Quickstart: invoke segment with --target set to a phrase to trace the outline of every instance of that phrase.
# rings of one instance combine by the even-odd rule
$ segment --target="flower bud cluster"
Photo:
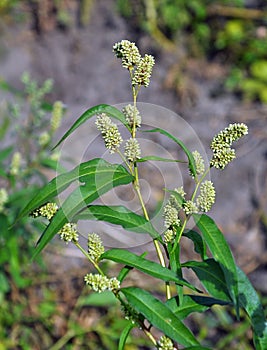
[[[139,62],[134,73],[132,81],[132,85],[135,86],[139,86],[144,85],[142,86],[148,87],[149,85],[153,67],[155,63],[154,57],[146,54]]]
[[[104,113],[100,114],[99,114],[97,118],[95,123],[97,127],[97,128],[101,133],[105,143],[106,148],[112,153],[116,152],[120,146],[123,140],[118,129],[117,125],[111,121],[110,117],[109,117]]]
[[[21,164],[21,153],[19,152],[15,152],[12,158],[10,168],[10,174],[14,176],[17,176],[19,172]]]
[[[132,325],[133,324],[137,323],[138,319],[138,313],[132,306],[128,304],[129,305],[122,305],[122,311],[124,314],[125,319],[131,321]]]
[[[153,67],[155,63],[154,57],[150,55],[145,54],[142,58],[136,45],[136,44],[127,40],[123,40],[117,43],[113,46],[113,50],[116,56],[117,57],[122,59],[122,66],[126,68],[131,71],[134,69],[134,73],[131,73],[132,82],[132,86],[143,86],[147,87],[149,85]]]
[[[48,132],[46,131],[42,133],[41,133],[38,140],[39,145],[43,147],[47,145],[48,145],[48,144],[50,141],[50,136]]]
[[[123,40],[119,42],[114,44],[113,48],[113,52],[114,52],[117,58],[121,58],[122,60],[122,66],[130,70],[131,69],[140,61],[141,57],[141,56],[137,47],[135,43],[127,40]]]
[[[192,200],[187,200],[189,201],[184,202],[183,207],[183,209],[186,215],[189,215],[200,212],[198,207]]]
[[[96,262],[98,261],[100,257],[104,252],[104,247],[101,238],[95,233],[93,233],[88,235],[88,253],[91,259]]]
[[[176,232],[175,231],[171,229],[167,229],[164,233],[164,242],[167,243],[172,243],[174,241],[176,234]]]
[[[52,115],[51,121],[50,123],[51,127],[51,131],[54,132],[60,127],[63,114],[63,105],[61,101],[57,101],[53,104]]]
[[[142,122],[140,113],[138,109],[134,106],[130,104],[129,104],[125,106],[122,111],[126,118],[126,120],[131,128],[135,125],[135,127],[140,127]]]
[[[200,193],[196,201],[197,204],[201,211],[206,212],[208,212],[211,208],[215,201],[216,194],[214,186],[212,182],[207,180],[208,181],[204,181],[200,186]]]
[[[140,146],[138,140],[134,138],[130,138],[130,139],[126,141],[125,147],[124,154],[128,160],[128,161],[133,162],[134,162],[141,157],[141,153]]]
[[[36,217],[41,216],[48,219],[49,220],[51,220],[54,215],[55,215],[58,210],[58,207],[56,203],[50,202],[42,206],[34,211],[33,211],[31,215],[34,217]]]
[[[201,155],[198,151],[193,151],[192,154],[195,161],[196,169],[196,174],[199,175],[203,175],[205,170],[204,161]],[[192,176],[191,172],[190,173]]]
[[[234,123],[236,124],[231,124],[222,131],[217,134],[213,139],[211,143],[210,147],[213,152],[213,156],[211,160],[210,165],[218,169],[224,169],[226,165],[230,163],[235,157],[235,150],[231,148],[232,143],[248,133],[248,127],[243,123]]]
[[[0,214],[3,211],[5,203],[6,204],[8,200],[8,194],[5,188],[1,188],[0,191]]]
[[[75,243],[78,242],[78,235],[77,228],[77,224],[73,223],[66,223],[58,233],[59,234],[61,239],[65,241],[66,243],[73,242]]]
[[[173,343],[171,339],[164,335],[165,336],[162,336],[158,342],[159,348],[157,349],[162,350],[173,350],[175,349]]]
[[[99,293],[100,293],[106,290],[112,291],[120,288],[120,282],[116,279],[118,278],[114,277],[109,279],[108,277],[98,274],[94,274],[90,273],[90,274],[85,275],[84,280],[87,285],[93,290]]]

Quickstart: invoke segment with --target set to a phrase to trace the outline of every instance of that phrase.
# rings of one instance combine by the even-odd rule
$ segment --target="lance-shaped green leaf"
[[[177,143],[183,150],[186,155],[188,159],[189,164],[189,168],[191,172],[194,177],[196,176],[196,167],[194,158],[192,154],[182,141],[177,138],[166,131],[160,128],[154,128],[156,129],[146,130],[143,132],[158,132],[166,136],[170,139]]]
[[[140,256],[138,256],[133,253],[126,250],[120,249],[111,249],[102,254],[101,259],[106,259],[110,260],[127,265],[128,266],[133,267],[149,275],[167,282],[171,281],[176,283],[180,285],[186,286],[194,291],[198,290],[195,287],[182,278],[178,277],[177,274],[155,262],[146,259]]]
[[[211,252],[215,259],[220,265],[224,273],[225,279],[227,284],[228,290],[236,307],[237,316],[239,314],[238,309],[239,309],[238,294],[238,281],[236,267],[234,259],[230,249],[222,233],[219,229],[214,221],[208,216],[204,214],[200,215],[195,213],[193,216],[197,226],[201,232],[204,238],[208,245]]]
[[[31,212],[45,203],[49,201],[66,189],[70,184],[77,180],[84,177],[93,177],[98,174],[99,176],[103,176],[103,174],[110,174],[110,176],[113,176],[114,172],[119,166],[111,164],[100,158],[96,158],[84,163],[82,163],[70,171],[60,175],[56,177],[41,189],[39,191],[25,207],[20,213],[19,218],[29,214]],[[123,173],[127,176],[132,178],[124,168],[120,168]]]
[[[185,163],[185,161],[172,159],[165,158],[157,156],[144,156],[144,157],[137,159],[136,162],[140,162],[153,161],[172,162],[176,162]]]
[[[152,295],[148,292],[136,287],[130,287],[126,288],[122,288],[120,291],[124,294],[126,298],[132,306],[148,320],[152,325],[160,330],[167,336],[173,340],[185,346],[199,345],[199,343],[191,332],[169,308],[159,300]]]
[[[138,233],[148,233],[153,239],[157,239],[162,240],[158,233],[153,226],[150,221],[146,220],[144,217],[133,212],[123,206],[109,206],[95,205],[91,205],[80,213],[74,218],[77,220],[99,220],[108,222],[114,224],[120,225],[127,230]]]
[[[130,332],[136,325],[130,321],[129,322],[123,330],[120,337],[119,341],[118,350],[124,350],[125,345]]]
[[[38,242],[38,244],[34,254],[34,258],[44,248],[53,237],[67,222],[71,222],[74,216],[81,210],[87,206],[100,196],[114,187],[121,185],[130,183],[133,179],[132,175],[130,175],[124,167],[120,165],[112,164],[105,162],[104,163],[100,162],[93,172],[80,175],[80,179],[85,184],[77,188],[69,195],[52,219],[44,232]]]
[[[178,298],[174,297],[170,299],[165,303],[181,320],[185,319],[188,315],[194,312],[203,312],[207,310],[212,306],[216,304],[219,305],[227,305],[230,303],[223,300],[218,299],[210,297],[197,295],[184,295],[181,305],[179,305]]]
[[[247,277],[241,269],[237,267],[238,281],[239,290],[240,296],[240,305],[244,308],[248,315],[251,321],[252,326],[254,333],[254,343],[256,350],[263,350],[267,349],[267,321],[264,314],[263,308],[260,301],[259,297]]]
[[[231,302],[232,300],[229,294],[227,283],[225,279],[225,276],[221,267],[214,259],[208,259],[203,262],[191,261],[186,262],[181,265],[184,267],[191,268],[195,273],[198,277],[201,282],[206,289],[213,297],[226,301]]]
[[[89,119],[94,116],[98,114],[105,113],[110,116],[118,120],[124,124],[129,131],[131,131],[131,130],[126,120],[125,116],[121,111],[114,107],[110,105],[105,104],[101,104],[93,107],[85,111],[74,123],[70,128],[53,148],[54,149],[58,146],[70,135],[79,127]]]

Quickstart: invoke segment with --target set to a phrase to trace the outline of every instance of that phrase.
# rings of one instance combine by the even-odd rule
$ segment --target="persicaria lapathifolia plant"
[[[59,145],[87,120],[96,115],[96,127],[102,135],[106,147],[109,152],[118,154],[122,160],[122,164],[112,164],[101,158],[93,159],[80,164],[72,170],[56,177],[31,200],[22,212],[21,216],[31,213],[35,216],[43,216],[47,221],[47,226],[38,243],[34,256],[40,253],[56,233],[67,243],[71,242],[77,246],[93,266],[95,273],[88,273],[83,279],[90,289],[99,293],[107,290],[113,293],[121,304],[124,316],[129,322],[126,328],[122,331],[118,349],[123,349],[131,329],[137,327],[143,331],[156,349],[208,349],[201,345],[192,332],[183,322],[190,313],[205,311],[214,305],[233,305],[238,318],[240,308],[244,309],[250,319],[254,334],[254,343],[257,350],[267,350],[267,328],[262,307],[256,292],[245,275],[236,264],[226,240],[214,221],[206,214],[215,203],[215,189],[213,184],[207,177],[211,168],[222,169],[235,158],[235,152],[231,145],[249,132],[245,124],[231,124],[212,139],[210,146],[213,154],[208,167],[205,166],[202,156],[198,151],[190,151],[181,140],[161,128],[146,130],[146,135],[157,132],[172,140],[185,154],[190,177],[194,183],[194,190],[189,192],[182,187],[167,190],[169,198],[163,209],[164,232],[160,232],[153,226],[143,198],[139,177],[139,163],[151,160],[158,161],[167,160],[153,155],[142,158],[142,151],[136,135],[142,131],[142,119],[137,107],[137,98],[141,88],[148,87],[155,59],[149,54],[142,57],[135,43],[125,40],[114,45],[113,50],[129,73],[133,99],[133,103],[126,106],[121,110],[106,104],[101,104],[87,110],[64,135],[57,145]],[[105,251],[103,244],[98,234],[90,232],[88,236],[88,246],[86,250],[80,245],[77,223],[80,219],[99,220],[118,225],[135,234],[150,234],[158,257],[158,262],[151,261],[126,249],[110,249]],[[127,184],[132,185],[142,208],[142,213],[136,213],[123,206],[95,205],[94,201],[112,188]],[[134,286],[124,287],[123,282],[133,268],[162,281],[166,290],[165,300],[159,300],[150,291]],[[199,260],[180,262],[181,238],[185,237],[193,242],[195,251],[199,256]],[[103,270],[101,266],[103,260],[110,260],[125,266],[117,276],[108,276]],[[53,198],[78,179],[80,183],[59,207],[53,202]],[[192,269],[203,288],[197,288],[183,277],[185,269]],[[121,122],[128,132],[128,137],[124,142],[116,122]],[[196,230],[189,229],[187,223],[192,218],[195,222]],[[155,327],[163,333],[161,337],[154,331]]]

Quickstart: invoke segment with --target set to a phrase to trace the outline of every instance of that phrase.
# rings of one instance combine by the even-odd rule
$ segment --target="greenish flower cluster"
[[[112,153],[116,152],[120,146],[123,140],[118,129],[117,125],[111,121],[110,117],[109,117],[104,113],[102,113],[98,115],[98,116],[95,123],[97,127],[97,128],[101,133],[105,143],[106,148]]]
[[[50,123],[51,127],[51,131],[54,132],[60,127],[63,114],[63,105],[61,101],[56,101],[53,105],[52,113],[52,117]]]
[[[93,233],[88,235],[88,253],[91,259],[96,262],[98,261],[100,257],[104,252],[104,247],[101,238],[95,233]]]
[[[139,62],[134,73],[132,81],[132,85],[135,86],[142,86],[148,87],[149,85],[153,67],[155,63],[154,57],[150,55],[145,54],[145,55]]]
[[[167,243],[172,243],[174,241],[176,234],[176,232],[175,231],[171,229],[167,229],[164,233],[163,238],[164,238],[164,242]]]
[[[114,44],[113,48],[113,52],[114,52],[117,58],[121,58],[122,60],[122,66],[130,70],[131,69],[140,61],[141,57],[141,56],[137,47],[135,43],[127,40],[123,40],[119,42]]]
[[[42,133],[41,133],[38,140],[39,145],[43,147],[47,145],[48,145],[48,144],[50,141],[50,136],[48,132],[46,131]]]
[[[169,228],[177,225],[178,226],[180,225],[179,212],[179,210],[170,203],[170,201],[168,201],[168,203],[165,205],[164,210],[163,216],[164,218],[164,226],[167,228]]]
[[[77,224],[73,223],[66,223],[58,233],[59,234],[61,239],[65,241],[66,243],[73,242],[75,243],[78,242],[78,235],[77,228]]]
[[[0,214],[3,211],[5,203],[6,204],[8,200],[8,194],[5,188],[1,188],[0,191]]]
[[[196,169],[196,174],[199,175],[203,175],[205,170],[204,160],[203,159],[201,155],[198,151],[193,151],[192,154],[195,161]]]
[[[196,201],[197,204],[201,211],[206,212],[208,212],[211,208],[215,201],[216,194],[214,186],[212,182],[208,180],[207,180],[201,184],[200,187],[200,193]]]
[[[103,275],[90,273],[90,274],[85,275],[84,280],[87,285],[93,290],[99,293],[100,293],[106,290],[112,291],[120,288],[120,282],[116,279],[118,278],[114,277],[110,279],[107,277]]]
[[[128,124],[132,129],[135,124],[135,127],[140,127],[141,125],[142,120],[141,117],[139,110],[134,106],[130,104],[128,104],[128,105],[124,107],[122,111],[126,118],[126,120]]]
[[[158,343],[159,347],[158,349],[161,350],[175,350],[173,343],[171,339],[164,335],[164,336],[161,337]]]
[[[113,50],[116,56],[117,57],[122,59],[122,66],[126,68],[131,71],[134,69],[134,71],[131,75],[132,82],[132,86],[143,86],[147,87],[149,85],[153,67],[155,63],[154,57],[150,55],[145,54],[142,58],[136,45],[136,44],[127,40],[123,40],[117,43],[113,46]]]
[[[248,133],[248,127],[243,123],[234,123],[236,124],[231,124],[222,131],[217,134],[213,139],[211,143],[210,147],[213,152],[213,156],[210,163],[210,166],[213,166],[218,169],[224,169],[226,165],[230,163],[235,157],[235,150],[231,148],[232,143]]]
[[[138,140],[134,138],[130,138],[130,139],[126,141],[125,147],[124,154],[128,160],[129,161],[131,162],[135,162],[136,160],[141,158],[141,153],[140,146]]]
[[[53,202],[50,202],[42,206],[36,210],[31,214],[34,218],[35,217],[41,216],[48,219],[49,220],[51,220],[54,215],[55,215],[58,210],[58,208],[57,204]]]
[[[198,207],[192,200],[187,200],[189,201],[184,202],[183,207],[183,209],[186,215],[189,215],[200,212]]]
[[[12,158],[10,168],[10,174],[14,176],[17,176],[19,172],[21,164],[22,157],[20,152],[15,152]]]

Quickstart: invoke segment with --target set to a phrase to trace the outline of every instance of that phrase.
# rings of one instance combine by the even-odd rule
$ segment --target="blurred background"
[[[114,299],[107,295],[93,295],[83,288],[83,276],[91,269],[71,248],[67,249],[56,239],[35,263],[29,262],[35,243],[44,226],[29,218],[12,225],[19,212],[31,196],[58,171],[59,151],[50,152],[53,144],[85,110],[99,103],[117,104],[131,101],[129,78],[111,50],[115,42],[125,39],[136,42],[142,54],[152,54],[156,61],[150,86],[140,92],[139,101],[162,106],[176,113],[192,127],[208,152],[211,137],[230,123],[245,122],[249,128],[249,135],[237,145],[237,159],[223,171],[212,172],[211,178],[217,188],[217,202],[210,214],[218,223],[230,244],[238,264],[248,275],[261,297],[263,304],[267,305],[267,64],[267,0],[41,0],[0,0],[0,269],[0,349],[52,349],[116,349],[124,320],[119,321],[120,312]],[[216,308],[211,312],[193,315],[188,322],[204,344],[215,349],[253,350],[250,326],[244,314],[237,323],[231,309]],[[150,349],[147,341],[138,331],[130,337],[127,350]],[[148,279],[144,282],[139,274],[132,274],[133,283],[144,283],[159,294],[162,290]],[[79,157],[79,148],[72,139],[73,153],[69,157]],[[175,152],[174,144],[164,144],[169,152]],[[97,136],[91,129],[88,138]],[[93,143],[96,151],[101,141]]]

